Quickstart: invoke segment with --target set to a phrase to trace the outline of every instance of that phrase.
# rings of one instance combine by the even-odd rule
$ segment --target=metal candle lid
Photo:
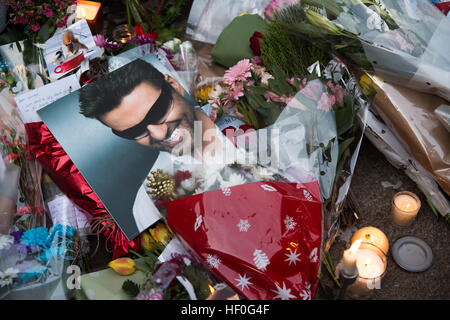
[[[416,272],[422,272],[428,269],[432,264],[433,260],[433,256],[432,251],[429,245],[419,238],[410,236],[406,236],[399,239],[395,242],[392,248],[392,253],[394,261],[401,267],[407,271]]]

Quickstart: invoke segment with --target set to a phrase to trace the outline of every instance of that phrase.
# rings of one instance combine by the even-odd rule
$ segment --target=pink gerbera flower
[[[236,82],[240,82],[245,81],[250,77],[251,77],[251,73],[250,71],[252,66],[249,59],[245,59],[241,60],[235,65],[226,71],[224,77],[224,83],[228,84],[229,85],[234,86]]]

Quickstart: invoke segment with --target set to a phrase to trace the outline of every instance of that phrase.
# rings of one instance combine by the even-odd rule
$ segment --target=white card
[[[66,195],[61,195],[52,200],[48,202],[48,208],[54,225],[58,224],[71,226],[78,230],[81,234],[89,228],[90,224],[86,214],[81,211],[78,207],[74,205],[70,199]]]
[[[48,84],[39,88],[30,91],[24,92],[16,96],[15,99],[21,119],[24,123],[37,122],[43,121],[37,113],[37,111],[57,100],[80,88],[80,85],[75,74],[71,76]]]

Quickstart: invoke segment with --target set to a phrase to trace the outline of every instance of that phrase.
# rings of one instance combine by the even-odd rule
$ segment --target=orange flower
[[[110,267],[119,274],[125,276],[126,276],[130,275],[134,273],[136,269],[136,266],[135,261],[129,258],[119,258],[109,262],[108,266]]]
[[[155,241],[162,245],[166,245],[169,241],[171,237],[170,232],[168,228],[164,223],[158,222],[156,226],[156,227],[153,228],[149,230],[149,231],[151,235]]]

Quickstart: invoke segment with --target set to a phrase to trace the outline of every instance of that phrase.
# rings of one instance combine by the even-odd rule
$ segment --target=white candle
[[[407,226],[413,221],[417,214],[420,208],[420,200],[414,193],[406,192],[401,192],[396,194],[393,199],[392,210],[393,220],[396,225],[401,226]]]
[[[358,239],[352,244],[350,248],[344,251],[343,259],[344,263],[343,270],[346,275],[355,275],[357,272],[356,267],[357,269],[357,256],[356,254],[361,243],[361,240]]]
[[[380,277],[384,272],[385,266],[382,260],[374,251],[367,249],[359,249],[356,253],[356,263],[358,270],[359,276],[368,279],[372,279]]]

